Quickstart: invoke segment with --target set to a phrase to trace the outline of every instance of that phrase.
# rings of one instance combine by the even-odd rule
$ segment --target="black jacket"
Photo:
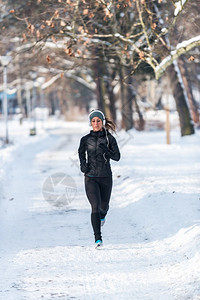
[[[118,146],[115,138],[107,131],[104,129],[101,131],[96,132],[91,130],[89,134],[81,138],[80,145],[78,150],[80,162],[80,167],[82,172],[89,176],[100,177],[107,177],[112,176],[111,168],[110,163],[110,159],[117,161],[120,159],[120,154]]]

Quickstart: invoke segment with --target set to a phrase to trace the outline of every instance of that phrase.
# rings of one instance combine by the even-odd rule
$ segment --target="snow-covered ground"
[[[200,161],[199,157],[200,133],[181,138],[179,130],[171,132],[171,145],[165,145],[165,131],[141,132],[119,132],[116,137],[120,146],[122,157],[119,162],[112,162],[114,184],[110,208],[103,230],[104,246],[102,250],[95,250],[92,230],[90,222],[90,208],[84,192],[83,177],[79,170],[77,150],[81,136],[87,133],[89,129],[86,123],[65,123],[61,121],[46,122],[38,128],[38,134],[32,137],[28,136],[29,126],[26,122],[21,126],[15,121],[9,123],[10,138],[14,141],[12,146],[0,149],[0,291],[0,300],[46,299],[102,299],[167,300],[200,300]],[[56,194],[64,194],[59,207],[55,206],[55,201],[46,201],[44,192],[50,188],[48,183],[56,174],[65,174],[70,181],[71,189],[60,185]]]

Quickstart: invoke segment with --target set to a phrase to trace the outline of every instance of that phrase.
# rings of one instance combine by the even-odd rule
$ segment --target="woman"
[[[117,161],[120,159],[120,154],[116,140],[110,133],[108,130],[116,131],[114,123],[106,118],[101,110],[93,110],[89,115],[89,122],[93,130],[91,130],[89,134],[81,138],[80,145],[78,150],[79,154],[80,164],[81,171],[85,174],[85,189],[87,197],[91,205],[91,221],[94,233],[96,248],[97,248],[103,245],[102,241],[101,228],[105,221],[105,217],[108,211],[112,187],[112,175],[110,163],[110,159]]]

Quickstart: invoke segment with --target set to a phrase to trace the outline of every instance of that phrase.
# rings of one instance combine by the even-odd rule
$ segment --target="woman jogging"
[[[108,211],[112,187],[112,175],[110,163],[110,159],[117,161],[120,159],[120,154],[116,140],[108,130],[116,131],[114,123],[106,118],[101,110],[93,110],[89,115],[89,122],[93,130],[91,130],[89,134],[81,138],[80,145],[78,150],[81,170],[85,175],[85,188],[86,194],[91,206],[91,221],[94,233],[96,248],[97,248],[103,245],[102,241],[101,228],[105,221],[105,217]]]

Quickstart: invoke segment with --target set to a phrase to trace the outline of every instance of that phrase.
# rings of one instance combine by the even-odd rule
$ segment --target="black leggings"
[[[106,215],[108,211],[109,207],[109,203],[112,189],[112,177],[91,177],[85,176],[85,188],[87,197],[91,205],[92,210],[91,215],[91,221],[94,233],[95,239],[95,241],[100,240],[102,240],[101,231],[101,219],[103,219]]]

